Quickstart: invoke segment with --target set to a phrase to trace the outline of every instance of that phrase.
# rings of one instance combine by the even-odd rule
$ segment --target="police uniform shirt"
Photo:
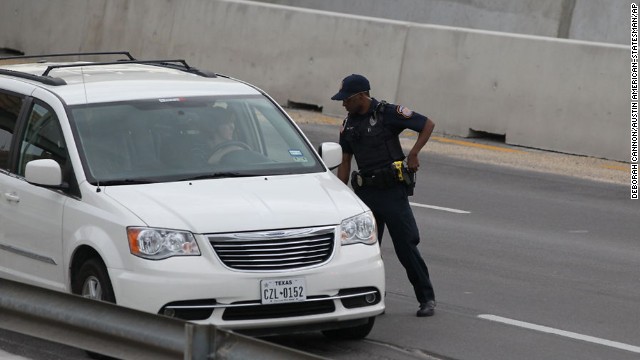
[[[386,166],[397,160],[403,160],[405,156],[400,146],[398,138],[399,134],[406,129],[410,129],[419,132],[423,129],[427,121],[426,117],[403,106],[392,104],[382,104],[373,98],[368,112],[364,114],[348,114],[342,125],[339,142],[343,152],[354,155],[359,169],[366,171]],[[367,139],[372,139],[367,145]],[[377,109],[380,104],[381,108]]]

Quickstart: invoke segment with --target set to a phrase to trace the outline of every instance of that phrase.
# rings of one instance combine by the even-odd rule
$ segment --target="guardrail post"
[[[184,360],[195,360],[216,359],[215,355],[216,341],[216,328],[209,325],[199,325],[188,323],[185,326],[185,339],[186,347],[184,350]]]

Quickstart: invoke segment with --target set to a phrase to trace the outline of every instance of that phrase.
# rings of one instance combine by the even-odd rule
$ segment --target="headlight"
[[[340,227],[342,245],[358,243],[362,243],[370,245],[377,243],[377,230],[374,215],[369,211],[362,214],[343,220]]]
[[[172,230],[141,227],[128,227],[127,232],[130,249],[132,254],[143,258],[155,260],[163,259],[175,256],[195,256],[200,255],[200,251],[193,235],[189,232]]]

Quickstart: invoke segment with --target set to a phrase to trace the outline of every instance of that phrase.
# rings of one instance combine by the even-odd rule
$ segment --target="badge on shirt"
[[[375,126],[377,122],[377,118],[376,120],[375,116],[371,116],[369,120],[369,122],[371,126]]]
[[[402,114],[401,115],[406,118],[410,118],[413,114],[413,111],[403,106],[398,105],[396,111],[397,109],[398,114]]]

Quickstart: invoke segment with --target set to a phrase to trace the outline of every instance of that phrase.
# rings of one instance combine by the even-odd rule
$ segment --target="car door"
[[[9,215],[13,209],[16,195],[12,190],[15,174],[12,173],[12,154],[11,149],[16,138],[15,134],[20,113],[24,103],[24,96],[17,93],[6,91],[0,91],[0,276],[9,277],[9,272],[13,272],[9,264],[14,255],[10,250],[11,248],[7,240],[7,234],[10,224]]]
[[[10,278],[23,282],[58,290],[64,290],[64,269],[62,253],[62,230],[63,208],[68,196],[61,191],[30,184],[24,178],[26,165],[29,161],[39,159],[54,159],[64,169],[69,159],[63,135],[55,112],[43,102],[34,99],[24,120],[15,132],[13,166],[3,179],[2,229],[1,262]]]

